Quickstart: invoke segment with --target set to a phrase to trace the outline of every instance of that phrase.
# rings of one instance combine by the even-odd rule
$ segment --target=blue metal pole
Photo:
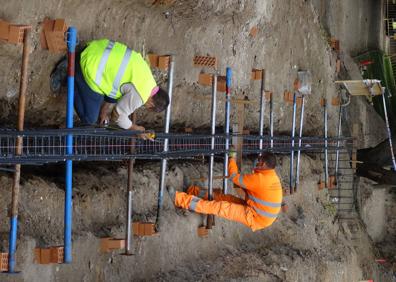
[[[64,226],[64,263],[72,263],[72,160],[66,160],[66,165],[65,180],[66,184],[65,195],[65,203]],[[75,50],[77,38],[77,29],[74,27],[69,27],[67,34],[68,58],[68,77],[67,84],[68,82],[67,99],[66,122],[66,128],[73,128],[73,116],[74,110],[73,106],[74,102],[74,83],[75,61]],[[73,138],[72,134],[68,134],[66,141],[66,154],[71,155],[73,154]]]
[[[225,178],[223,180],[223,190],[224,194],[228,194],[228,178],[227,180],[228,174],[228,162],[229,152],[228,154],[229,146],[229,142],[230,120],[230,114],[231,100],[231,96],[230,92],[231,86],[232,71],[230,67],[226,67],[226,92],[225,113],[225,132],[226,136],[225,145],[225,149],[226,151],[224,155],[224,161],[223,174]]]

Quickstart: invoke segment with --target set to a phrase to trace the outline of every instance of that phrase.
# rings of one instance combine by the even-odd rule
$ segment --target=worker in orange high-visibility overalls
[[[235,196],[222,194],[219,189],[214,189],[214,201],[208,201],[206,191],[197,186],[190,186],[186,192],[175,192],[173,187],[168,187],[169,194],[174,200],[175,206],[204,214],[211,214],[231,220],[239,222],[249,227],[254,231],[260,230],[269,226],[275,221],[281,209],[282,199],[282,190],[280,180],[275,170],[276,162],[275,156],[271,153],[263,153],[259,158],[253,173],[247,174],[240,174],[235,160],[236,152],[231,152],[230,155],[228,171],[229,178],[234,183],[244,190],[246,195],[244,200]]]

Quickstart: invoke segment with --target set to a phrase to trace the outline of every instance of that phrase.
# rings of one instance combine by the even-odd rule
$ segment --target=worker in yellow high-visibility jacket
[[[247,174],[240,174],[235,160],[235,151],[230,154],[228,171],[230,180],[245,191],[245,200],[231,195],[224,195],[219,190],[214,192],[214,201],[208,201],[206,191],[197,186],[190,186],[186,192],[175,192],[172,187],[168,187],[169,194],[174,198],[175,206],[204,214],[211,214],[231,220],[239,222],[249,227],[254,231],[268,227],[275,221],[281,209],[282,199],[282,189],[280,179],[275,171],[276,159],[274,155],[270,153],[263,153],[259,158],[258,163],[253,173]]]
[[[142,106],[151,111],[160,112],[166,109],[169,103],[169,98],[167,92],[158,87],[148,64],[141,54],[134,51],[129,48],[124,44],[106,39],[90,41],[83,51],[77,54],[76,62],[75,83],[75,109],[82,123],[87,124],[103,123],[109,120],[110,104],[116,104],[111,116],[114,122],[121,128],[126,129],[144,131],[143,127],[133,124],[129,117],[135,110]],[[55,73],[51,77],[51,83],[58,78]]]

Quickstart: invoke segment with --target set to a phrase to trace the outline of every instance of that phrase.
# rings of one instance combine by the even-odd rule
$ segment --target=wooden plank
[[[363,80],[352,80],[348,81],[346,80],[343,80],[339,81],[335,81],[335,83],[339,84],[343,84],[350,94],[354,96],[361,96],[359,95],[371,96],[371,94],[369,90],[369,87],[365,84]],[[382,91],[380,83],[374,83],[372,87],[374,96],[375,95],[381,95]]]

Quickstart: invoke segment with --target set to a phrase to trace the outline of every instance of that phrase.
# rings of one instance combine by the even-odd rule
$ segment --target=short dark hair
[[[158,91],[152,98],[154,106],[154,111],[157,112],[161,112],[165,110],[169,104],[169,97],[167,92],[161,88]]]
[[[269,169],[274,169],[276,166],[276,158],[274,154],[269,152],[263,152],[259,158],[259,162],[264,162]]]

